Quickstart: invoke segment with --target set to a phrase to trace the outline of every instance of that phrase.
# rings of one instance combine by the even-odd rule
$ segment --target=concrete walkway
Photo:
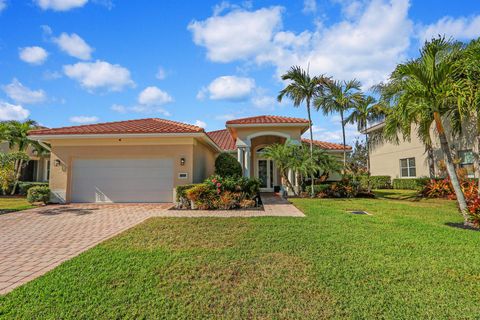
[[[173,204],[87,204],[55,205],[0,215],[0,294],[4,294],[23,284],[40,276],[64,262],[105,240],[151,217],[257,217],[264,216],[295,217],[304,217],[303,213],[287,201],[270,194],[262,194],[262,200],[264,204],[264,210],[203,211],[197,210],[168,210]]]

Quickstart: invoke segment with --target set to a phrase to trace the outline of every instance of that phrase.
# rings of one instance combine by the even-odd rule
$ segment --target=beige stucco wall
[[[415,133],[415,128],[413,125],[411,141],[406,141],[401,139],[399,144],[388,142],[372,142],[370,149],[370,167],[372,175],[388,175],[394,178],[400,178],[400,159],[415,157],[416,165],[416,177],[429,176],[428,157],[425,151],[425,147]],[[476,135],[473,128],[464,124],[465,130],[461,135],[454,137],[451,136],[449,123],[445,121],[445,128],[453,156],[457,158],[457,152],[463,150],[476,150],[475,141]],[[439,140],[433,125],[430,134],[433,138],[433,149],[436,174],[438,176],[438,162],[443,159],[443,153],[441,152]]]
[[[72,175],[72,166],[75,159],[92,159],[101,158],[106,159],[110,158],[121,159],[144,158],[172,158],[174,164],[173,187],[185,184],[192,183],[194,179],[194,150],[195,138],[141,138],[131,138],[129,139],[80,139],[54,140],[50,141],[52,149],[50,181],[50,187],[55,200],[58,202],[69,202],[71,198],[70,194],[72,185],[71,179]],[[196,149],[196,154],[205,159],[204,164],[205,169],[209,166],[211,161],[208,152],[208,148],[205,150],[201,147]],[[187,179],[181,179],[178,177],[179,173],[188,173]],[[60,159],[61,166],[55,166],[55,159]],[[185,165],[181,167],[180,158],[185,158]]]
[[[237,127],[233,128],[235,134],[238,139],[246,143],[247,143],[248,137],[252,135],[260,134],[264,133],[267,135],[270,133],[280,133],[289,136],[291,140],[296,140],[300,141],[303,128],[304,130],[304,125],[300,126],[267,126],[245,127]]]
[[[214,173],[216,155],[217,157],[218,152],[214,150],[209,146],[197,141],[193,146],[193,183],[198,183],[203,182],[206,178]]]

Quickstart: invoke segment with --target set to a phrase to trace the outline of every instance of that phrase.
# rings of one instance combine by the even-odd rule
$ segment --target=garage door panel
[[[172,202],[173,175],[173,159],[78,159],[74,161],[72,180],[72,202]]]

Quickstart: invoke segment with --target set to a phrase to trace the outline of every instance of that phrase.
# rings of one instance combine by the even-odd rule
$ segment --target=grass
[[[110,319],[115,318],[211,319],[324,319],[328,318],[385,319],[459,319],[477,318],[480,314],[480,233],[449,226],[462,221],[453,201],[408,199],[408,192],[393,193],[381,191],[378,199],[333,200],[325,199],[295,199],[294,203],[306,213],[306,218],[242,218],[229,219],[213,218],[179,219],[153,218],[63,264],[54,270],[0,298],[0,318]],[[350,215],[345,210],[365,210],[373,215],[367,216]]]
[[[33,206],[27,202],[25,197],[18,197],[16,196],[12,197],[4,196],[0,196],[0,214],[5,213],[24,210],[29,209],[35,207]]]

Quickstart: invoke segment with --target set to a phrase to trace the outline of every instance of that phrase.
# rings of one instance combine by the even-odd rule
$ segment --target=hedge
[[[381,176],[383,175],[376,176],[372,176],[368,177],[367,175],[363,175],[358,178],[358,180],[362,189],[367,189],[369,180],[370,180],[370,187],[373,189],[391,189],[392,185],[391,184],[391,177],[389,176]]]
[[[20,196],[21,195],[27,195],[29,189],[36,186],[47,187],[49,186],[48,182],[32,182],[22,181],[18,183],[18,188]]]
[[[329,188],[330,190],[330,184],[318,184],[313,186],[314,188],[314,194],[316,195],[322,192],[326,192]],[[311,194],[311,185],[310,185],[306,187],[306,193]]]
[[[33,186],[28,190],[27,195],[27,200],[30,204],[31,203],[41,202],[45,204],[48,204],[50,200],[50,191],[49,187],[45,186]]]
[[[393,179],[393,188],[396,189],[420,190],[422,190],[428,182],[430,179],[426,177],[421,177],[423,178],[401,178]]]
[[[224,177],[242,177],[242,167],[238,161],[235,157],[228,153],[224,152],[224,153],[219,154],[215,161],[215,174]]]

